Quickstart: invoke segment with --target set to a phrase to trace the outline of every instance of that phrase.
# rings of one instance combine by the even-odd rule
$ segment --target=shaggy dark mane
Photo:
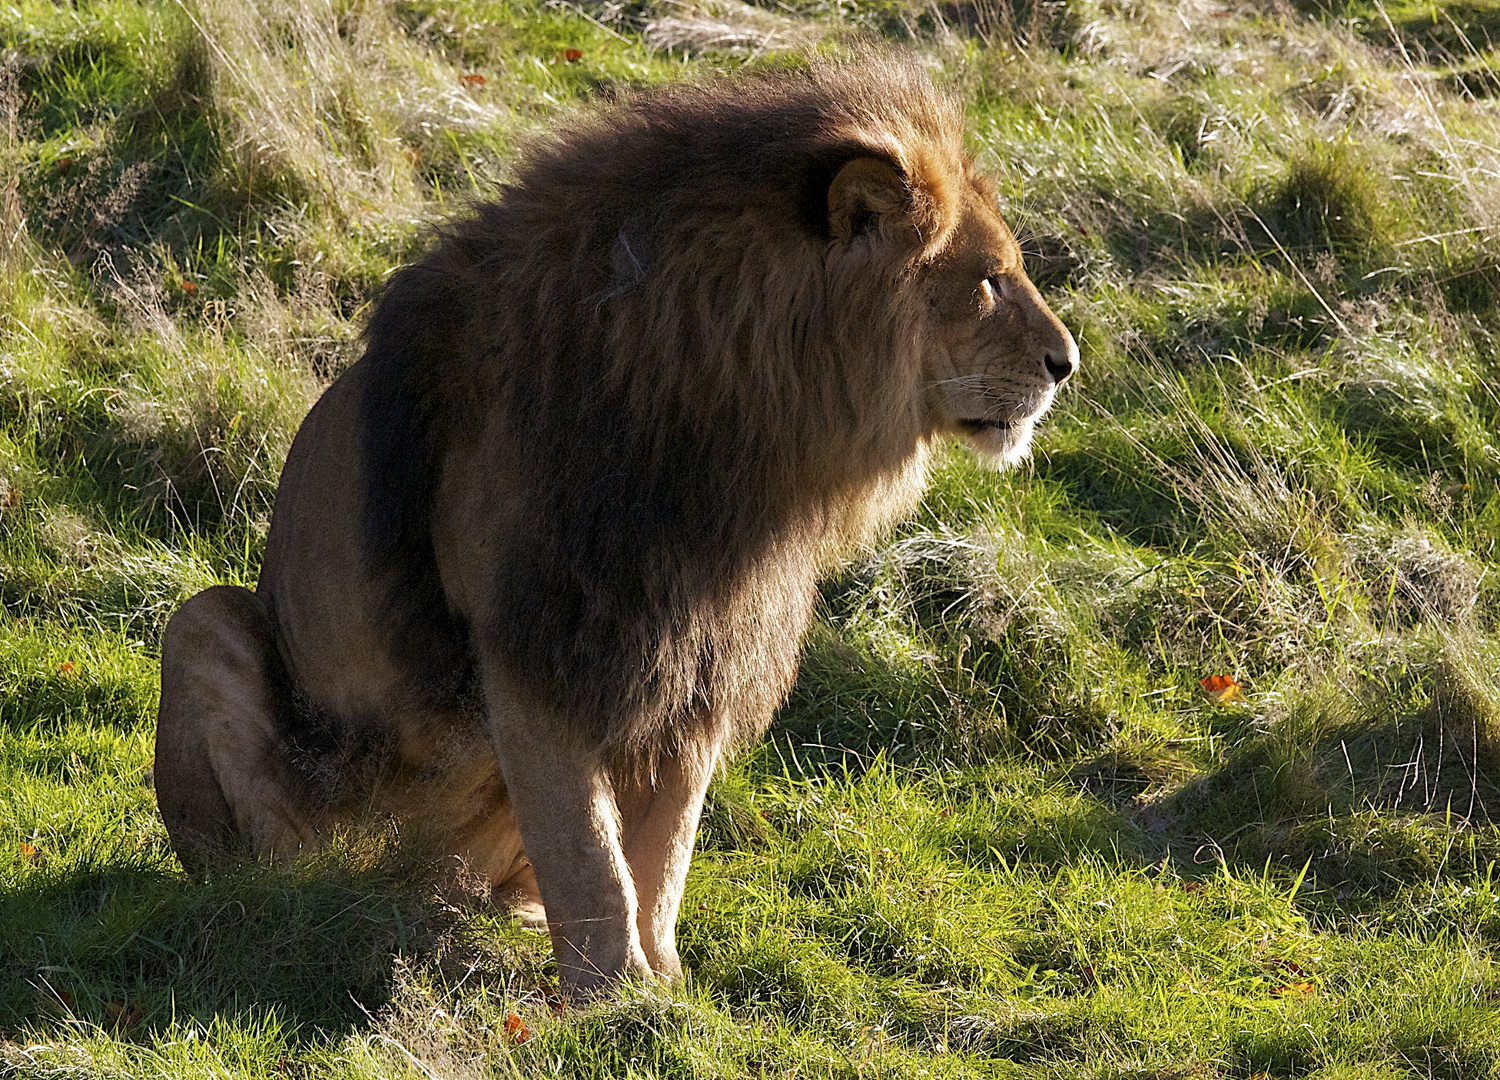
[[[965,179],[960,114],[911,59],[871,51],[854,62],[664,88],[577,123],[529,152],[500,196],[440,235],[427,257],[393,277],[369,325],[363,427],[364,551],[386,599],[391,650],[421,684],[452,685],[473,644],[505,658],[516,676],[580,724],[581,734],[610,756],[648,755],[690,736],[704,717],[730,715],[747,736],[762,726],[789,686],[818,571],[839,543],[863,536],[870,501],[918,469],[922,438],[912,357],[918,312],[891,302],[910,266],[871,259],[830,262],[829,183],[843,165],[862,156],[887,162],[905,178],[922,234],[911,259],[940,246],[952,215],[947,191]],[[501,439],[506,473],[527,477],[520,503],[499,510],[507,542],[496,554],[493,611],[467,626],[449,611],[430,534],[431,507],[446,451],[482,437]]]

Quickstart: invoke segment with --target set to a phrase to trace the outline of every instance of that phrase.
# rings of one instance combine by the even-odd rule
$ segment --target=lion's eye
[[[981,281],[979,289],[982,307],[986,311],[992,310],[998,302],[999,291],[991,278],[986,278]]]

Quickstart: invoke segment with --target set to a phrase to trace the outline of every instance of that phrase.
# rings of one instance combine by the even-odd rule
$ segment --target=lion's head
[[[1011,463],[1028,450],[1034,424],[1050,406],[1057,389],[1078,368],[1078,349],[1069,332],[1044,302],[1022,268],[1020,248],[1001,217],[986,184],[974,183],[964,194],[965,207],[952,239],[926,275],[932,322],[926,351],[930,417],[942,430],[957,428],[978,451],[1000,463]]]
[[[1012,464],[1028,451],[1035,423],[1050,406],[1058,388],[1078,367],[1078,348],[1067,329],[1050,309],[1024,271],[1020,247],[998,210],[995,189],[958,151],[950,128],[946,138],[873,141],[870,155],[857,157],[840,168],[829,185],[829,228],[835,242],[830,262],[851,261],[860,273],[873,272],[872,262],[897,272],[891,287],[892,310],[905,311],[907,360],[921,379],[922,421],[931,432],[958,434],[995,465]]]

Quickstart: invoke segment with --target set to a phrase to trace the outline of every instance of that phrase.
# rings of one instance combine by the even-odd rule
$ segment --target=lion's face
[[[924,357],[928,418],[934,430],[959,434],[984,456],[999,466],[1012,463],[1027,454],[1035,423],[1051,405],[1058,388],[1078,368],[1079,354],[1072,336],[1046,304],[1024,272],[1019,246],[996,208],[993,194],[982,179],[962,186],[962,204],[952,238],[922,276],[928,296]]]

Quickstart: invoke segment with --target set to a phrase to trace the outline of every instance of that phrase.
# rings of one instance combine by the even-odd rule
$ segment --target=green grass
[[[1500,1078],[1500,584],[1500,120],[1494,108],[1500,4],[1308,0],[1295,6],[798,0],[788,5],[547,3],[539,1],[19,0],[0,10],[0,1075],[23,1077],[929,1076],[1371,1080]],[[178,602],[209,583],[255,581],[280,462],[309,403],[353,357],[366,304],[431,223],[503,181],[517,146],[572,108],[705,68],[772,63],[800,41],[835,50],[851,32],[886,34],[922,51],[969,106],[971,148],[996,180],[1038,282],[1081,341],[1084,364],[1020,474],[994,475],[954,448],[916,518],[826,586],[797,687],[770,734],[715,781],[679,932],[692,983],[560,1013],[546,939],[449,894],[389,836],[352,836],[306,863],[187,879],[172,860],[149,783],[159,630]],[[1199,683],[1231,675],[1243,693],[1220,703]]]

